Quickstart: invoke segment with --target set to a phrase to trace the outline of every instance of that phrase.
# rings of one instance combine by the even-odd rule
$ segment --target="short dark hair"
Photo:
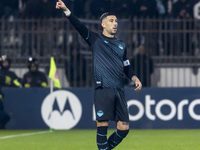
[[[106,12],[102,14],[100,18],[101,23],[102,21],[102,20],[108,16],[112,15],[116,16],[117,15],[113,12]]]

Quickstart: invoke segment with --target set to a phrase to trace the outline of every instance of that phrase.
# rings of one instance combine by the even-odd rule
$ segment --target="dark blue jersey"
[[[86,42],[90,45],[93,53],[93,65],[94,77],[96,85],[96,87],[100,86],[102,87],[123,89],[124,85],[124,73],[131,79],[134,74],[130,66],[129,60],[126,57],[127,50],[124,42],[119,40],[116,38],[111,38],[107,37],[102,34],[98,34],[91,31],[86,28],[76,17],[71,14],[68,18]]]

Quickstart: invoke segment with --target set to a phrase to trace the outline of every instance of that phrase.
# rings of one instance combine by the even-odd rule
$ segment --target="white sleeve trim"
[[[129,60],[124,60],[126,61],[123,61],[124,66],[129,66],[130,64]]]
[[[70,16],[71,12],[69,9],[66,11],[64,11],[64,12],[67,17]]]

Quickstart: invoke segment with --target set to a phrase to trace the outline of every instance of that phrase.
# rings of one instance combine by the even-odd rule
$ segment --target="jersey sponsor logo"
[[[127,61],[123,61],[124,65],[125,66],[129,66],[130,64],[129,60],[125,60]]]
[[[104,42],[107,44],[108,42],[109,44],[109,42],[105,40]]]
[[[122,51],[124,49],[122,45],[120,43],[118,46]]]
[[[101,117],[105,114],[104,113],[102,110],[99,110],[97,113],[98,116]]]
[[[62,90],[58,90],[60,91],[56,91],[48,95],[47,96],[44,100],[42,104],[41,111],[42,117],[44,121],[50,128],[57,129],[70,129],[74,127],[80,120],[82,113],[82,107],[80,101],[77,97],[77,96],[72,93],[68,91]]]

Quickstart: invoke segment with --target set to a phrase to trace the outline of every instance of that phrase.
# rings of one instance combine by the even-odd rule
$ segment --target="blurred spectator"
[[[18,77],[17,76],[14,72],[9,70],[11,65],[11,61],[6,55],[2,55],[0,59],[0,75],[2,79],[0,82],[0,86],[3,87],[21,87],[20,78]]]
[[[144,18],[148,17],[150,18],[160,16],[162,17],[167,15],[169,11],[169,3],[174,3],[173,7],[173,16],[177,16],[181,17],[191,15],[193,9],[187,8],[190,5],[194,2],[198,2],[200,0],[125,0],[121,1],[111,0],[87,0],[89,1],[81,0],[68,0],[68,4],[73,12],[79,17],[84,17],[89,16],[96,19],[104,12],[108,11],[112,11],[116,12],[116,14],[122,18],[124,17],[135,16]],[[44,18],[57,17],[58,15],[57,11],[54,9],[54,5],[58,0],[6,0],[1,2],[0,7],[0,17],[4,16],[8,17],[11,16],[18,17],[21,12],[23,17],[32,18]],[[186,7],[186,10],[180,11],[182,8],[182,6]],[[188,3],[187,7],[184,3]]]
[[[177,47],[174,48],[175,52],[173,52],[177,55],[194,55],[194,50],[192,38],[190,38],[194,36],[190,33],[189,34],[189,30],[192,30],[194,25],[193,22],[192,22],[189,20],[193,18],[193,0],[179,0],[173,4],[173,10],[172,8],[173,17],[179,19],[174,25],[175,29],[183,30],[182,31],[175,34],[175,42]]]
[[[194,13],[193,11],[194,15],[195,20],[196,18],[195,25],[195,29],[200,30],[200,1],[198,0],[196,0],[194,6],[194,11],[193,9]],[[195,40],[194,41],[195,45],[194,43],[195,47],[194,45],[195,49],[194,47],[195,51],[195,55],[199,55],[200,53],[200,41],[199,43],[200,39],[200,34],[199,32],[195,32],[197,33],[193,33],[195,34],[195,38],[194,38]]]
[[[55,2],[53,0],[53,2],[49,0],[29,0],[26,5],[26,7],[25,7],[23,12],[22,13],[22,17],[27,18],[48,18],[55,17],[56,15],[56,9],[54,7]]]
[[[85,19],[92,19],[92,15],[90,10],[91,10],[90,6],[92,1],[94,0],[87,0],[85,3],[84,9],[85,11]]]
[[[100,15],[101,15],[105,12],[110,11],[110,2],[106,0],[92,0],[90,4],[90,12],[92,15],[93,16],[97,19],[99,19]]]
[[[127,19],[132,16],[130,15],[133,10],[132,9],[130,10],[129,8],[132,4],[132,0],[126,0],[120,1],[110,0],[110,5],[109,3],[107,4],[111,6],[110,7],[111,11],[115,12],[118,17],[121,18],[125,18]]]
[[[77,48],[71,48],[70,53],[70,64],[67,60],[65,63],[65,71],[66,77],[69,81],[71,87],[83,86],[81,85],[85,84],[86,76],[86,63],[83,55],[82,58],[80,52]]]
[[[4,3],[4,13],[5,17],[8,17],[13,16],[14,18],[19,17],[19,0],[5,0]]]
[[[166,17],[168,14],[168,0],[156,0],[158,13],[159,17]]]
[[[0,86],[0,130],[3,129],[5,129],[5,125],[7,124],[10,119],[9,115],[4,111],[3,98],[3,94]]]
[[[55,4],[57,2],[52,2],[52,0],[42,0],[42,8],[41,12],[42,10],[41,14],[41,18],[49,18],[56,17],[56,13]]]
[[[138,31],[143,31],[145,29],[150,27],[151,25],[153,28],[152,23],[146,24],[144,23],[143,19],[152,18],[154,18],[158,16],[158,13],[156,0],[133,0],[133,1],[131,9],[135,11],[132,14],[132,20],[134,23],[135,19],[137,19],[136,23],[131,24],[135,26],[132,27],[132,30]],[[146,32],[137,32],[137,34],[135,36],[135,46],[138,47],[141,45],[144,45],[147,40],[148,33]],[[151,40],[155,40],[153,39],[148,39]],[[155,39],[157,40],[156,37]]]
[[[3,15],[4,16],[4,1],[0,3],[0,19]]]
[[[47,87],[48,83],[47,78],[45,74],[45,73],[42,72],[38,70],[39,68],[39,64],[36,58],[29,57],[31,58],[28,59],[27,66],[29,70],[28,72],[24,74],[22,81],[23,87],[29,88],[32,87]]]
[[[29,0],[19,0],[19,11],[22,12],[26,6],[26,5]]]
[[[151,86],[151,75],[153,72],[153,62],[152,60],[146,53],[145,47],[142,45],[138,47],[138,52],[131,60],[131,65],[135,73],[140,79],[143,86],[143,87],[147,87]]]
[[[27,3],[25,8],[23,12],[22,13],[22,17],[29,18],[39,18],[41,16],[42,10],[42,1],[40,0],[29,0]]]
[[[74,14],[79,18],[85,18],[85,11],[84,7],[86,2],[85,0],[74,0],[73,5],[74,6],[73,9]]]
[[[139,18],[145,18],[150,17],[148,18],[153,18],[157,16],[158,16],[157,5],[155,0],[137,0],[134,5],[133,8],[134,11],[135,9],[135,15]]]
[[[179,19],[188,18],[192,18],[193,14],[192,13],[192,9],[193,9],[191,5],[191,2],[188,0],[179,0],[173,4],[173,8],[172,13],[173,11],[173,17],[176,18],[181,18]]]

